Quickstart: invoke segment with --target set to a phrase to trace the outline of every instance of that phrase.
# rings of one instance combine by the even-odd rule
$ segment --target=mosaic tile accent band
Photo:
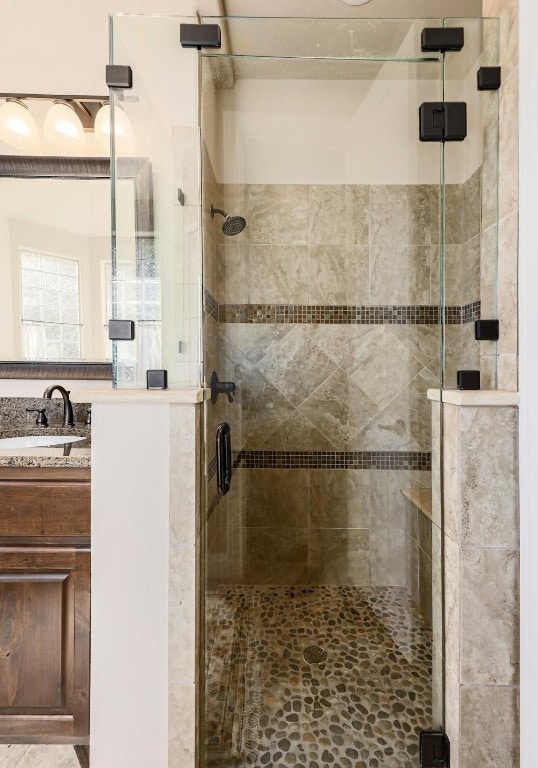
[[[225,304],[219,305],[206,290],[204,305],[206,312],[222,323],[291,324],[394,324],[398,325],[411,324],[438,325],[440,321],[440,307],[432,305],[316,305],[294,304]],[[444,311],[446,324],[454,325],[472,322],[480,317],[480,300],[465,305],[447,306]]]
[[[406,470],[431,471],[431,452],[366,451],[277,451],[243,450],[234,453],[234,466],[251,469],[355,469]]]
[[[204,288],[204,311],[211,316],[218,322],[219,318],[219,307],[218,303],[212,295]]]

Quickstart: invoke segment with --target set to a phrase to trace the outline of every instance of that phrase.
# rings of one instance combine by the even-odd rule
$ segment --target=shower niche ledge
[[[519,406],[519,393],[510,391],[498,390],[450,390],[428,389],[427,394],[428,399],[432,401],[459,406],[479,407],[482,406]]]

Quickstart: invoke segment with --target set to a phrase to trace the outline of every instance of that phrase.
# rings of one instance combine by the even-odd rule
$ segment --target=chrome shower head
[[[233,216],[226,214],[226,212],[211,205],[211,216],[214,217],[215,213],[221,214],[225,219],[221,229],[226,236],[233,236],[238,234],[244,230],[246,226],[246,220],[240,216]]]

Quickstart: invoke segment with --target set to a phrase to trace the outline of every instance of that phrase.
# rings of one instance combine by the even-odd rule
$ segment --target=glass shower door
[[[440,506],[432,513],[432,417],[426,390],[439,387],[441,358],[442,146],[419,142],[418,110],[421,103],[443,101],[442,57],[420,53],[420,31],[440,21],[222,19],[223,51],[201,54],[202,158],[204,282],[204,374],[236,385],[232,403],[223,395],[206,404],[206,506],[204,518],[204,623],[205,683],[201,753],[203,766],[324,765],[408,768],[418,765],[419,731],[442,728],[442,596]],[[229,494],[218,495],[214,432],[225,421],[231,428],[234,469]],[[223,228],[226,216],[244,218],[247,227],[235,235]]]

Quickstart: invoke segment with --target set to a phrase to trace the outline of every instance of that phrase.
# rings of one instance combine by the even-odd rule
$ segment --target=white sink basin
[[[83,440],[87,438],[76,436],[43,435],[37,436],[28,436],[5,438],[0,438],[0,449],[29,448],[52,446],[61,445],[67,443],[71,443]]]

